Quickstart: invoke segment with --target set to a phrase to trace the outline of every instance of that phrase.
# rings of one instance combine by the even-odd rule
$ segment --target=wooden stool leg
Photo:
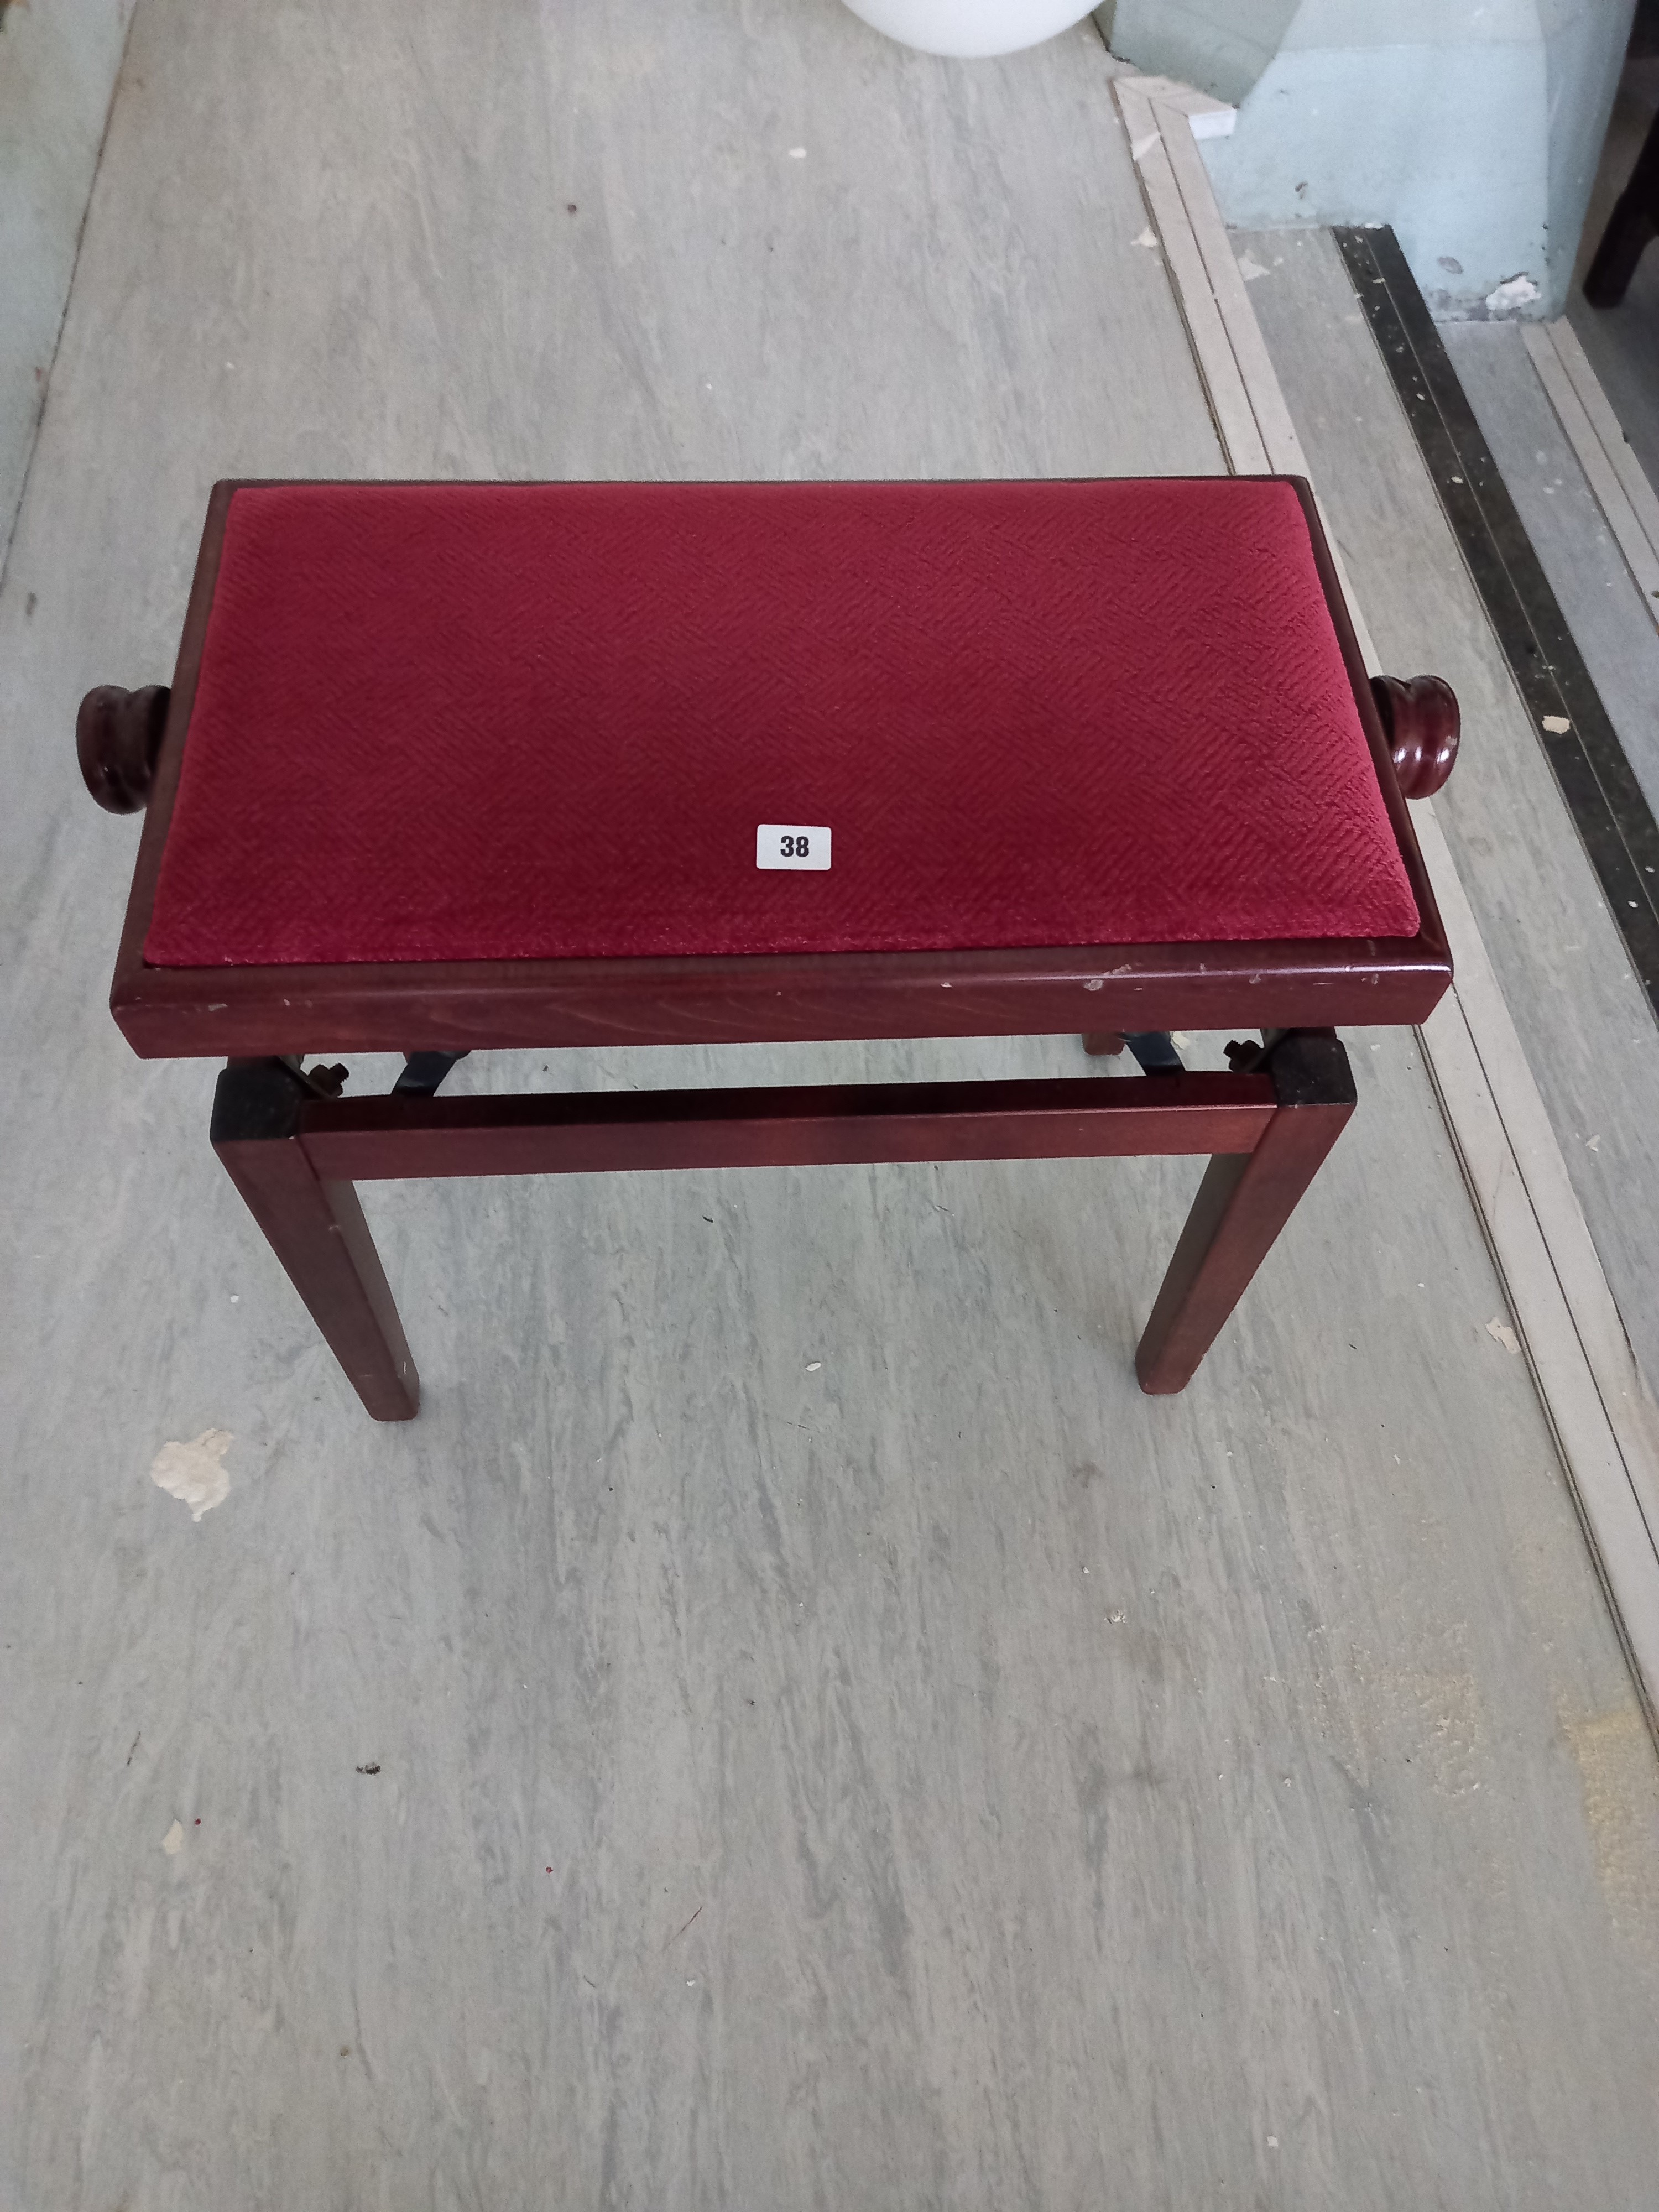
[[[386,1421],[413,1419],[419,1407],[419,1382],[395,1305],[356,1190],[350,1182],[322,1181],[310,1163],[299,1137],[300,1109],[317,1094],[295,1071],[281,1060],[231,1061],[217,1081],[211,1127],[212,1145],[371,1416]]]
[[[1332,1030],[1286,1032],[1264,1046],[1264,1062],[1274,1082],[1279,1108],[1252,1153],[1212,1158],[1137,1351],[1137,1371],[1143,1391],[1169,1395],[1184,1389],[1353,1111],[1356,1097],[1346,1051]]]

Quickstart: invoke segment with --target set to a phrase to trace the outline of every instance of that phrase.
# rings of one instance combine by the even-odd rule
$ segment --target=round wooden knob
[[[1445,785],[1457,757],[1462,719],[1455,695],[1444,679],[1423,674],[1407,680],[1382,675],[1371,678],[1371,689],[1382,719],[1401,792],[1408,799],[1427,798]]]
[[[89,691],[82,702],[76,720],[76,752],[82,775],[93,798],[108,811],[123,814],[142,810],[147,804],[167,719],[171,691],[165,686],[153,685],[133,690],[104,685]]]

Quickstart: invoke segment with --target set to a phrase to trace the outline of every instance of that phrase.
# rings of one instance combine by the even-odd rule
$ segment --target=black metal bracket
[[[1124,1033],[1123,1043],[1145,1074],[1178,1074],[1185,1072],[1183,1064],[1169,1032],[1147,1032],[1144,1033]]]

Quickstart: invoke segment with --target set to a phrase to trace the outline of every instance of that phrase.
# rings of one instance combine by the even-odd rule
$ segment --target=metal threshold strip
[[[1334,234],[1446,516],[1650,1002],[1659,1014],[1659,824],[1653,815],[1391,228],[1335,228]]]

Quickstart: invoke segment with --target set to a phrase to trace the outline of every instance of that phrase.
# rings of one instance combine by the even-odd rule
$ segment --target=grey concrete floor
[[[1651,1387],[1659,1380],[1659,1306],[1653,1297],[1654,1252],[1659,1245],[1659,1029],[1466,568],[1331,238],[1324,232],[1256,234],[1247,242],[1267,276],[1251,284],[1251,296],[1369,627],[1389,666],[1442,672],[1455,687],[1464,714],[1464,741],[1455,775],[1436,803],[1636,1355]],[[1512,325],[1447,325],[1444,334],[1482,420],[1639,774],[1659,776],[1651,720],[1659,653],[1607,534],[1564,489],[1577,473],[1531,367]],[[1523,477],[1517,456],[1528,450],[1546,454]],[[1525,383],[1507,380],[1507,363],[1524,370]]]
[[[52,6],[0,6],[0,568],[3,563],[58,337],[80,235],[134,0],[53,0]]]
[[[616,0],[590,8],[140,3],[0,610],[6,1145],[1,1156],[0,1638],[0,2203],[36,2208],[675,2206],[1643,2206],[1651,2201],[1659,1937],[1659,1773],[1527,1370],[1489,1329],[1503,1302],[1410,1036],[1355,1034],[1361,1114],[1201,1375],[1179,1401],[1142,1400],[1129,1354],[1196,1177],[1190,1164],[1022,1164],[385,1188],[370,1202],[428,1394],[412,1426],[367,1424],[205,1148],[210,1068],[134,1061],[102,1008],[134,840],[79,791],[68,735],[86,685],[165,676],[207,486],[222,473],[732,475],[1210,471],[1219,459],[1089,28],[996,69],[933,63],[883,44],[830,0]],[[521,1056],[468,1063],[462,1081],[495,1087],[1085,1066],[1066,1039],[929,1048]],[[162,1443],[227,1430],[230,1495],[198,1523],[148,1478]]]

